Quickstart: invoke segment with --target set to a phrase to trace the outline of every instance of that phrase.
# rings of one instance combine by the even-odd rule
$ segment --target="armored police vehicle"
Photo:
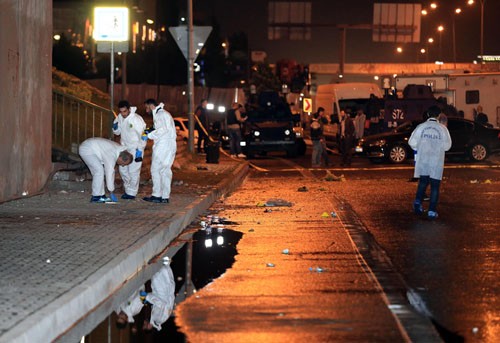
[[[288,104],[284,98],[280,97],[278,93],[273,91],[266,91],[259,94],[256,103],[247,105],[246,115],[247,119],[243,124],[241,145],[243,153],[249,158],[253,157],[257,154],[264,155],[272,151],[284,151],[288,157],[292,157],[305,154],[306,148],[303,135],[303,130],[300,124],[300,115],[293,115]]]

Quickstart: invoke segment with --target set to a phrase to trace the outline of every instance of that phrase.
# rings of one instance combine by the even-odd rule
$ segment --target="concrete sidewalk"
[[[196,157],[179,170],[174,170],[174,179],[170,204],[156,204],[144,202],[141,198],[151,193],[151,185],[142,186],[137,199],[131,201],[121,200],[114,204],[100,204],[90,203],[90,181],[53,181],[46,191],[39,195],[0,204],[0,311],[2,315],[0,323],[0,342],[33,342],[76,341],[101,321],[125,299],[129,293],[149,279],[160,267],[155,261],[165,253],[168,246],[183,230],[216,200],[239,185],[247,171],[249,164],[221,155],[219,164],[207,164],[202,156]]]

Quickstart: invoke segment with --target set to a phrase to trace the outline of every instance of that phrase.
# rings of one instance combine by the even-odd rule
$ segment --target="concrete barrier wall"
[[[36,193],[44,186],[51,170],[51,119],[52,113],[51,102],[52,80],[51,75],[52,53],[52,0],[1,0],[0,5],[0,21],[2,25],[0,32],[0,41],[2,45],[0,51],[0,102],[1,106],[0,117],[0,202],[13,199],[23,195]]]

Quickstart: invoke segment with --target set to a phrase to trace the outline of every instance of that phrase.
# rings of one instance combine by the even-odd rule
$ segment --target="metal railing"
[[[113,111],[74,96],[53,90],[52,101],[53,108],[52,125],[53,123],[52,142],[53,146],[69,152],[78,153],[78,147],[81,142],[90,137],[102,137],[109,138],[113,136],[112,131],[112,125],[115,115]]]

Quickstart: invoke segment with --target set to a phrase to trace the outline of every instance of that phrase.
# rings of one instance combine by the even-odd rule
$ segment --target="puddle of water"
[[[198,231],[193,235],[192,280],[197,291],[222,275],[234,263],[237,252],[236,246],[243,234],[216,224],[212,224],[210,228]],[[111,319],[112,331],[111,329],[112,342],[121,341],[124,335],[128,337],[130,343],[142,342],[155,343],[165,342],[174,343],[182,343],[186,342],[186,337],[180,332],[175,324],[175,318],[171,317],[162,326],[162,331],[143,332],[142,325],[144,319],[143,312],[136,318],[137,328],[137,332],[133,334],[128,326],[126,330],[117,330],[115,327],[116,316],[113,312]],[[184,284],[186,256],[186,244],[173,257],[170,265],[173,272],[176,284],[176,295]],[[86,337],[86,342],[91,342],[103,336],[103,331],[107,333],[108,318]],[[237,225],[237,223],[224,221],[223,224],[232,225]]]

